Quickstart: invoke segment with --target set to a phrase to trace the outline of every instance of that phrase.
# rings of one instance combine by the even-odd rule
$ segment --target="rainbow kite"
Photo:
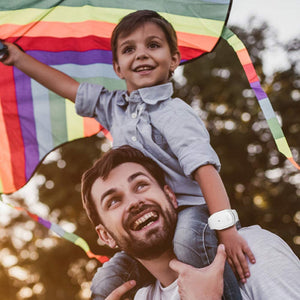
[[[234,34],[224,26],[228,18],[231,4],[231,0],[200,0],[196,1],[184,0],[153,0],[149,1],[131,0],[92,0],[87,2],[82,0],[72,0],[8,1],[0,0],[0,39],[18,44],[22,49],[35,58],[64,72],[80,81],[96,82],[104,85],[109,89],[125,89],[125,84],[115,74],[111,65],[112,59],[110,48],[110,35],[116,24],[124,15],[139,9],[149,9],[157,11],[172,23],[177,33],[179,46],[183,64],[213,50],[221,37],[227,40],[236,52],[243,66],[250,84],[254,91],[267,120],[279,150],[299,169],[299,167],[294,160],[267,96],[262,89],[246,49]],[[1,142],[0,153],[0,193],[11,193],[22,187],[30,178],[45,155],[58,146],[72,140],[93,135],[102,130],[109,139],[110,133],[93,119],[79,117],[75,112],[74,105],[51,92],[15,68],[0,64],[0,138]],[[59,227],[25,211],[34,219],[52,230]],[[68,239],[76,244],[76,237]],[[60,234],[63,238],[69,234]],[[81,247],[88,253],[87,247]]]

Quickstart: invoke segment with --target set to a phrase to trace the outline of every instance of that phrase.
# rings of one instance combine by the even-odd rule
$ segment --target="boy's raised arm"
[[[34,58],[20,50],[16,45],[9,43],[4,43],[8,48],[8,57],[2,61],[5,65],[14,66],[50,90],[57,94],[74,102],[76,97],[77,90],[79,86],[79,82],[78,82],[69,76],[45,64],[40,62]]]
[[[246,241],[239,235],[235,226],[233,226],[222,230],[218,230],[217,233],[220,242],[224,244],[228,257],[228,261],[232,268],[239,277],[242,283],[246,283],[246,278],[250,276],[250,273],[246,257],[248,257],[251,263],[255,263],[255,258]],[[222,210],[231,208],[228,196],[221,178],[219,174],[213,165],[205,165],[197,169],[194,174],[194,178],[198,183],[201,189],[211,215],[214,213]]]

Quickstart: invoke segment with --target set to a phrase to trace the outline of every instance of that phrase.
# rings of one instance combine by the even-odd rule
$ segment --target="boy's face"
[[[129,94],[133,91],[144,87],[148,87],[165,83],[169,81],[170,72],[173,72],[180,63],[180,53],[171,54],[169,46],[163,30],[158,25],[149,22],[139,27],[129,35],[125,37],[119,36],[117,44],[117,53],[118,61],[114,63],[114,69],[118,76],[126,81],[127,89]]]

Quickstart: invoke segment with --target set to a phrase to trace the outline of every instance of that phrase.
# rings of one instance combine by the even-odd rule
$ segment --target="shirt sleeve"
[[[160,123],[160,131],[163,135],[172,151],[176,156],[183,171],[186,176],[191,176],[196,169],[201,166],[211,164],[219,171],[221,166],[217,155],[210,143],[210,139],[209,134],[202,120],[196,114],[192,108],[180,99],[176,98],[169,101],[169,103],[160,110],[161,115],[159,125]]]
[[[107,90],[101,85],[93,84],[85,82],[80,84],[76,95],[75,104],[75,108],[78,115],[85,117],[90,117],[94,118],[103,126],[107,129],[110,130],[111,121],[112,117],[113,102],[117,99],[115,96],[116,92],[111,92]]]

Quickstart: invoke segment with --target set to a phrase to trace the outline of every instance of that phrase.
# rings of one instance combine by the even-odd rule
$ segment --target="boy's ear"
[[[173,191],[170,187],[171,186],[165,185],[164,187],[164,191],[167,197],[171,202],[173,205],[175,209],[176,207],[177,209],[178,205],[175,193]]]
[[[111,248],[115,248],[117,247],[117,243],[116,242],[106,229],[102,224],[100,224],[95,227],[97,228],[95,228],[100,240],[105,244],[109,246]]]
[[[171,61],[170,71],[174,72],[177,67],[179,66],[181,59],[181,55],[179,51],[177,52],[175,52],[172,56],[172,63]]]
[[[124,77],[122,73],[119,65],[118,62],[114,61],[113,62],[113,67],[115,72],[120,79],[124,79]]]

